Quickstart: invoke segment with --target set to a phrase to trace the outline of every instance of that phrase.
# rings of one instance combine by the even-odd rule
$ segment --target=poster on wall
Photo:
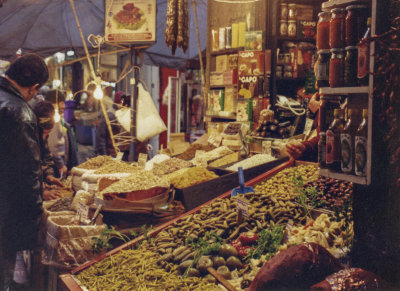
[[[145,44],[149,43],[150,44],[156,42],[156,0],[106,0],[105,3],[105,36],[106,42],[113,43]]]

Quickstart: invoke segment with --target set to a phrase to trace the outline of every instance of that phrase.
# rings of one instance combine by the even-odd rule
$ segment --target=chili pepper
[[[239,235],[239,239],[243,246],[244,245],[251,245],[256,242],[258,238],[257,234],[256,234],[252,232],[244,232]]]
[[[233,240],[230,244],[234,247],[235,247],[235,249],[240,246],[242,246],[242,245],[239,239],[235,239],[237,240]]]
[[[249,246],[239,246],[236,248],[239,256],[240,257],[242,258],[247,256],[248,255],[250,250],[251,250],[251,247]]]

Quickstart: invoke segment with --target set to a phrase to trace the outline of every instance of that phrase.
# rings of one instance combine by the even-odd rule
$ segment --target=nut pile
[[[121,173],[133,173],[137,171],[138,167],[133,166],[125,162],[118,161],[112,160],[114,161],[109,162],[97,169],[94,173],[95,174],[102,174]]]
[[[213,172],[209,171],[206,169],[202,167],[193,167],[185,170],[182,174],[171,179],[170,180],[171,184],[177,188],[185,188],[199,183],[213,179],[219,177]]]
[[[177,158],[185,160],[190,160],[194,158],[197,150],[202,150],[206,152],[208,152],[216,148],[214,146],[210,144],[205,145],[201,144],[197,144],[193,143],[195,144],[191,144],[189,148],[179,155],[178,154]]]
[[[172,158],[164,161],[160,163],[156,163],[154,164],[152,172],[154,173],[154,175],[160,176],[168,174],[181,169],[184,168],[192,167],[193,165],[191,162],[185,161],[181,159],[176,158]]]
[[[210,163],[209,166],[212,167],[218,167],[236,162],[240,159],[239,152],[233,152],[235,153],[229,154],[227,155]]]
[[[77,168],[93,170],[93,169],[97,169],[110,162],[113,162],[113,158],[109,156],[104,156],[100,155],[90,159],[87,161],[77,166]]]
[[[231,166],[227,168],[227,170],[236,171],[238,171],[238,168],[241,167],[244,169],[252,168],[253,167],[270,162],[271,161],[275,160],[275,158],[270,155],[264,154],[257,154],[253,156],[244,160],[238,162]]]
[[[221,146],[211,151],[204,153],[199,156],[198,156],[191,160],[192,163],[197,166],[201,166],[202,164],[207,163],[210,161],[212,161],[222,157],[229,154],[233,153],[233,151],[227,147],[225,146]]]
[[[237,123],[230,123],[225,129],[223,133],[229,135],[233,135],[238,134],[240,129],[241,129],[242,125],[243,124]]]
[[[133,174],[114,183],[109,186],[102,191],[101,194],[110,193],[124,193],[141,190],[146,190],[155,187],[163,187],[167,188],[171,185],[164,179],[156,176],[152,173],[148,171],[142,170],[138,170]]]

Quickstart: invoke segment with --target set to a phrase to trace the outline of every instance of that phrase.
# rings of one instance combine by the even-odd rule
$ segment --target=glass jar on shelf
[[[331,48],[344,48],[345,46],[345,20],[346,10],[342,8],[336,8],[331,10],[331,15],[329,37],[329,43]]]
[[[292,3],[288,4],[288,20],[297,20],[297,5],[295,3]]]
[[[356,46],[347,46],[345,49],[346,53],[344,61],[344,85],[347,86],[357,86],[358,82],[357,72],[358,70],[358,47]]]
[[[286,3],[281,3],[280,6],[280,20],[286,20],[287,22],[288,16],[288,4]]]
[[[344,49],[340,48],[333,48],[335,49],[331,49],[331,56],[329,64],[329,85],[331,88],[336,87],[342,87],[344,84]]]
[[[325,49],[330,49],[329,40],[330,21],[331,17],[331,13],[329,12],[321,12],[318,14],[319,20],[318,18],[317,29],[316,46],[318,50]]]
[[[346,11],[347,11],[345,19],[345,40],[347,46],[352,46],[357,45],[359,41],[362,37],[366,29],[366,25],[368,16],[368,7],[365,5],[351,5],[346,7]]]
[[[315,65],[315,71],[316,81],[319,88],[324,87],[328,87],[329,85],[329,65],[331,54],[330,50],[328,49],[326,50],[320,50],[317,52],[318,56],[318,58]]]
[[[297,29],[296,20],[289,20],[288,22],[288,26],[287,33],[289,37],[296,37]]]
[[[288,22],[289,21],[281,19],[283,20],[280,20],[280,36],[283,36],[284,37],[288,35]]]

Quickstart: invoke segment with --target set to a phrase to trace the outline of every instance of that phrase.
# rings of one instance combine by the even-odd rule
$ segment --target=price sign
[[[121,161],[124,154],[123,152],[118,152],[116,158],[117,161]]]
[[[208,139],[208,142],[213,145],[217,147],[219,147],[222,141],[222,136],[218,133],[214,133],[216,132],[212,133]]]
[[[249,215],[249,208],[247,199],[240,197],[238,197],[237,200],[237,209],[240,214],[247,218]]]
[[[78,207],[76,215],[80,221],[88,224],[90,222],[89,217],[89,206],[81,203],[78,203]]]
[[[262,153],[265,154],[271,155],[272,141],[263,141],[262,144]]]
[[[148,155],[143,153],[139,153],[138,162],[138,166],[141,168],[145,168],[145,166],[147,161]]]

